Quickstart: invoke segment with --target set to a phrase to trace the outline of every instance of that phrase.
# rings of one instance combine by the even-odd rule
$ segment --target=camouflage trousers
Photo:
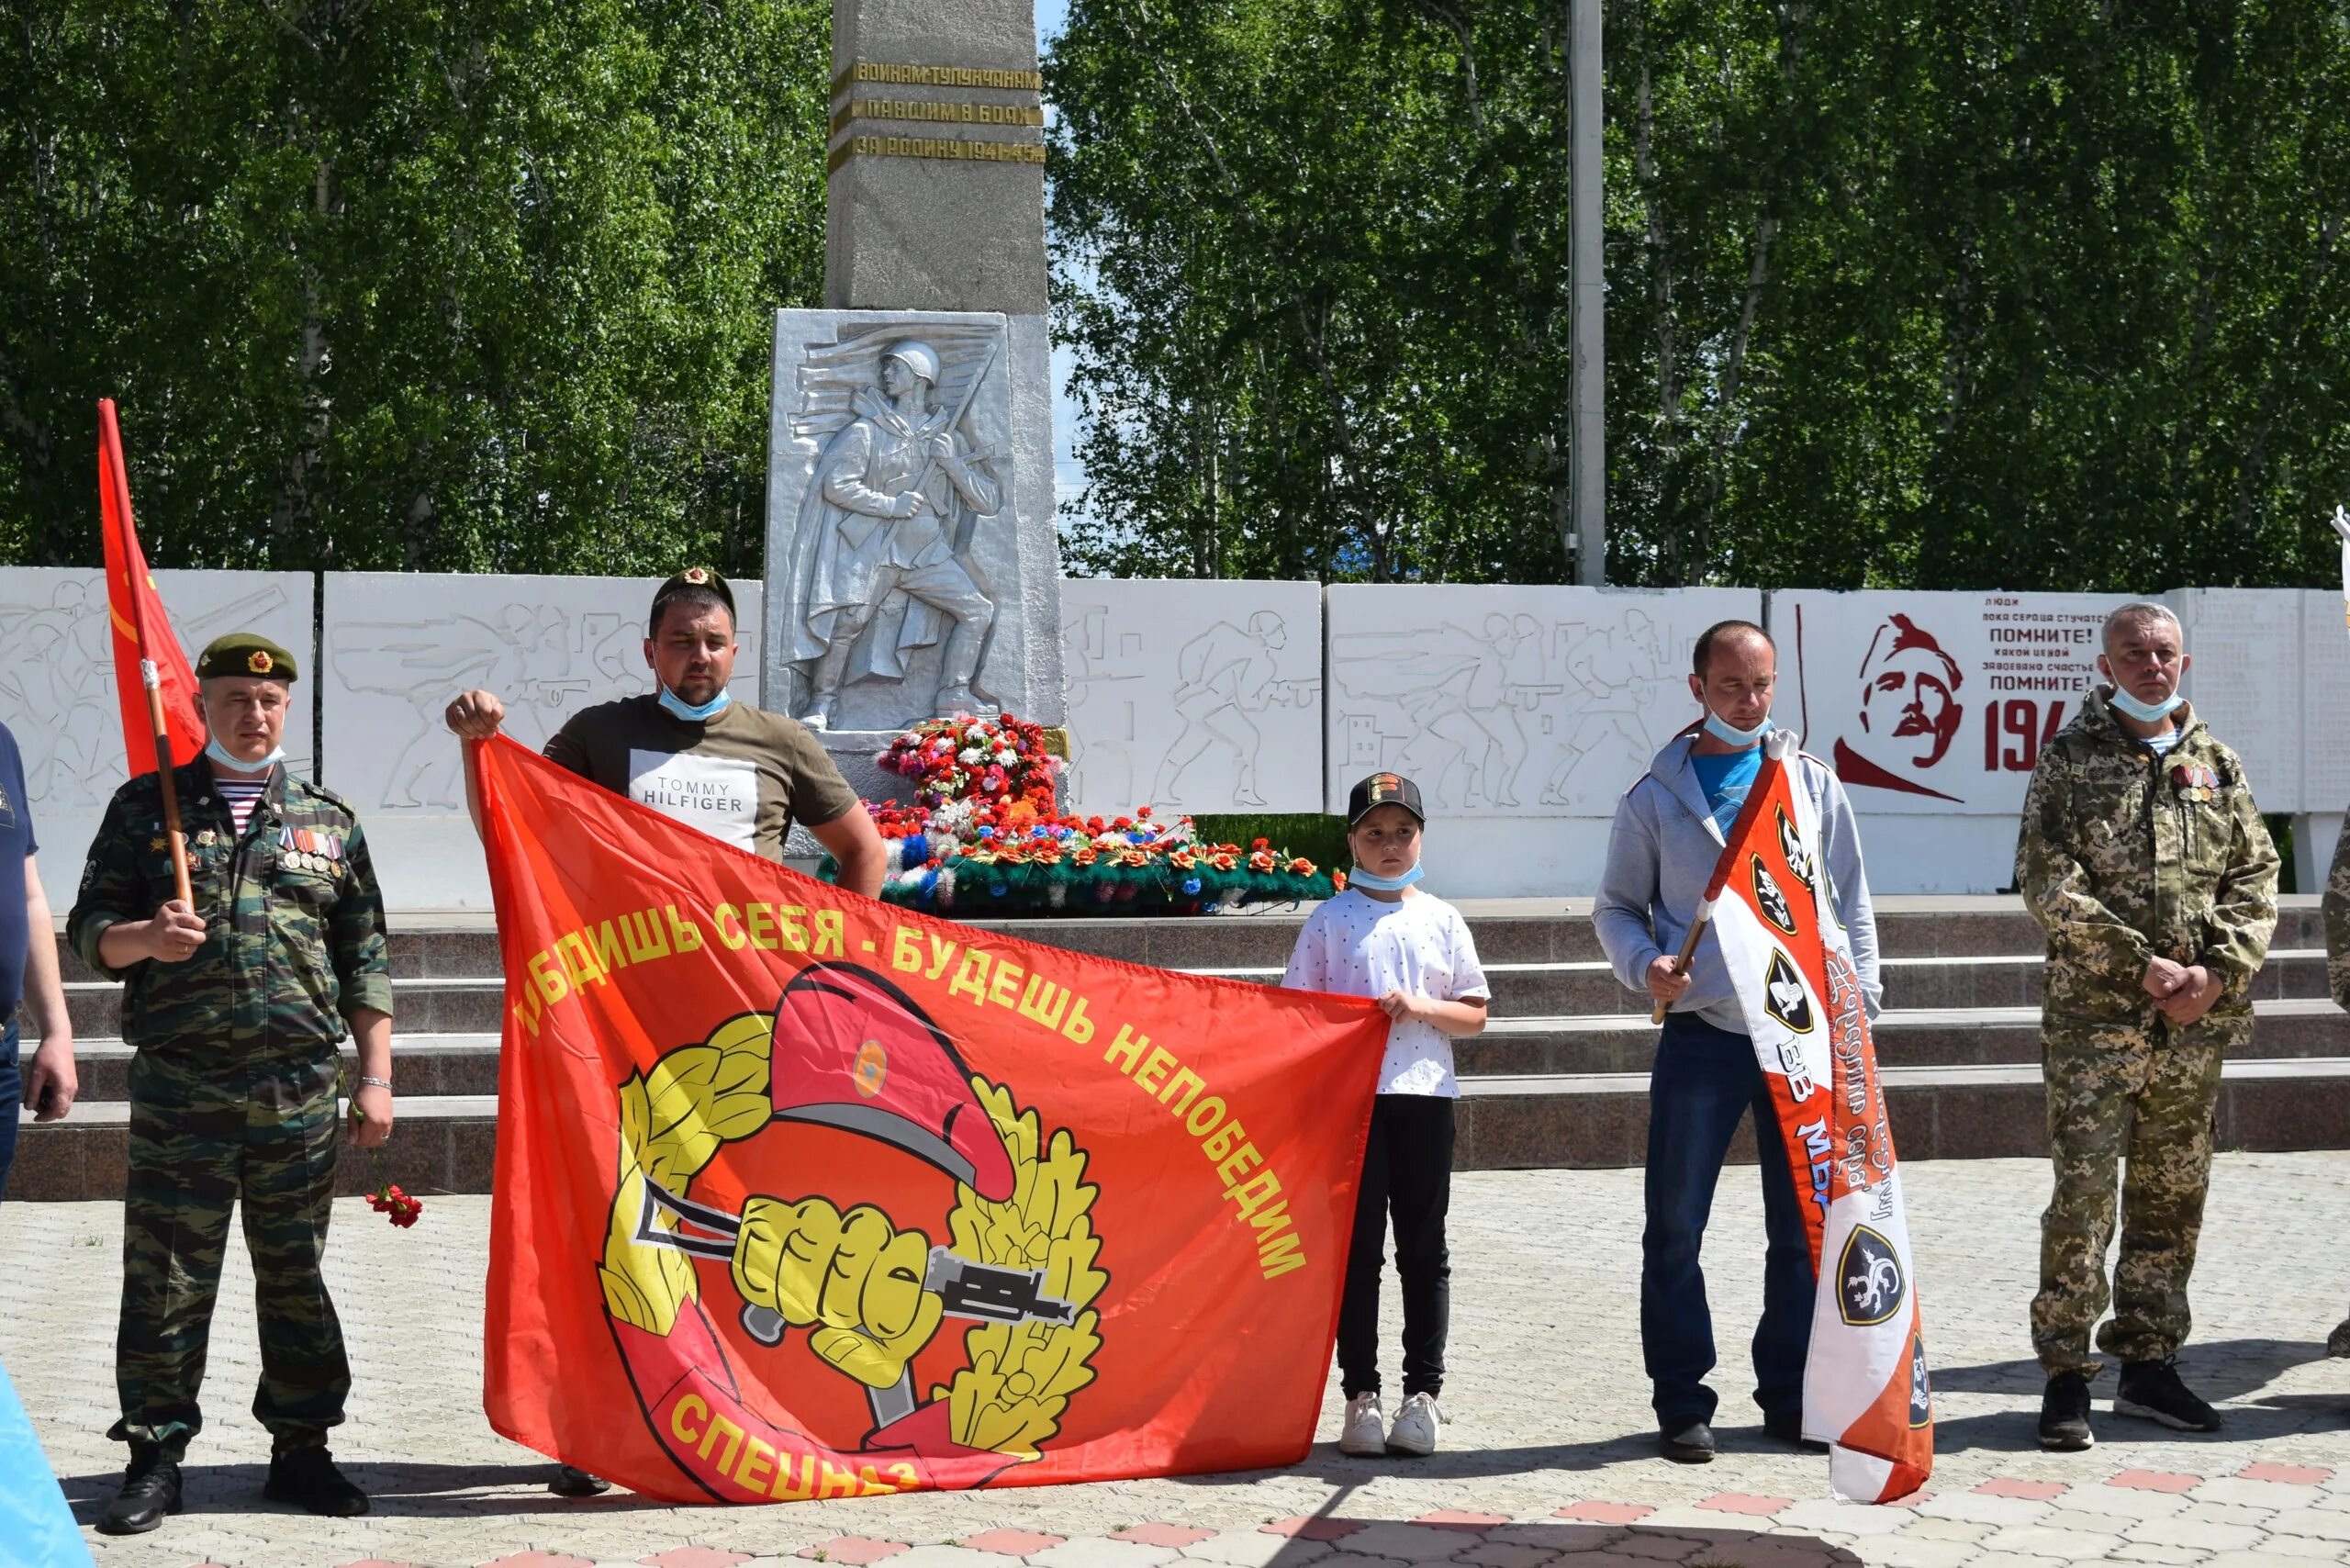
[[[2149,1006],[2137,1022],[2109,1023],[2050,1017],[2043,1020],[2043,1066],[2054,1187],[2042,1223],[2041,1283],[2030,1311],[2032,1341],[2042,1370],[2095,1375],[2102,1363],[2090,1353],[2090,1333],[2110,1300],[2115,1314],[2098,1335],[2098,1349],[2122,1361],[2160,1360],[2177,1351],[2192,1325],[2188,1293],[2207,1193],[2222,1060],[2249,1044],[2250,1012],[2239,1003],[2181,1030]],[[2127,1172],[2121,1184],[2121,1243],[2109,1293],[2104,1261],[2115,1231],[2117,1169],[2126,1158]]]
[[[252,1410],[282,1449],[318,1444],[341,1418],[351,1379],[340,1327],[321,1271],[340,1134],[336,1058],[198,1065],[186,1056],[139,1052],[131,1065],[123,1285],[117,1350],[117,1380],[122,1415],[108,1437],[138,1445],[153,1444],[176,1461],[203,1425],[198,1400],[232,1206],[241,1203],[244,1235],[254,1270],[262,1373]]]

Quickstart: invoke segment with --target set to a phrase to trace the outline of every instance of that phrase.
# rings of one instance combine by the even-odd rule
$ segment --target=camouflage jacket
[[[2338,838],[2322,902],[2328,961],[2329,989],[2337,1004],[2350,1010],[2350,820],[2345,820],[2344,828]]]
[[[67,935],[82,958],[103,976],[125,980],[121,1033],[134,1048],[234,1053],[238,1058],[319,1055],[335,1049],[346,1019],[363,1008],[390,1014],[392,1002],[385,913],[368,850],[352,811],[337,796],[278,768],[240,836],[229,806],[213,788],[210,766],[201,757],[175,770],[196,911],[209,927],[205,943],[184,962],[141,960],[118,970],[99,958],[99,936],[115,924],[149,918],[175,893],[156,777],[147,774],[117,790],[91,848]]]
[[[2160,755],[2122,730],[2098,689],[2040,756],[2027,795],[2017,857],[2016,882],[2047,935],[2046,1014],[2114,1021],[2140,1016],[2151,1002],[2141,987],[2143,972],[2154,957],[2205,966],[2224,986],[2218,1008],[2244,1008],[2276,923],[2278,860],[2239,757],[2185,707],[2178,711],[2183,734],[2171,752]]]

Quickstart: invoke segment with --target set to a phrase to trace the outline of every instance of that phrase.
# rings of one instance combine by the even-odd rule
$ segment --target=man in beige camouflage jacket
[[[2099,1349],[2123,1362],[2113,1409],[2183,1430],[2218,1430],[2220,1415],[2183,1385],[2171,1361],[2190,1327],[2187,1288],[2199,1239],[2223,1058],[2248,1046],[2254,1021],[2249,992],[2275,925],[2277,859],[2238,756],[2211,734],[2177,693],[2188,662],[2177,617],[2160,605],[2132,603],[2107,618],[2098,668],[2107,680],[2040,757],[2030,785],[2018,854],[2017,884],[2046,932],[2048,958],[2042,1033],[2054,1190],[2042,1221],[2042,1279],[2030,1316],[2035,1352],[2049,1378],[2039,1428],[2042,1447],[2075,1450],[2091,1446],[2089,1382],[2100,1369],[2088,1339],[2109,1298],[2103,1260],[2115,1226],[2117,1165],[2128,1158],[2120,1249]]]

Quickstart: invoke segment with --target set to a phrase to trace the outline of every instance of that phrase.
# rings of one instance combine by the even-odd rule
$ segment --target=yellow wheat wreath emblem
[[[599,1275],[607,1309],[616,1321],[666,1338],[699,1287],[693,1259],[727,1257],[746,1317],[807,1329],[812,1352],[872,1391],[878,1414],[890,1389],[911,1397],[910,1362],[934,1338],[957,1297],[958,1264],[978,1265],[989,1305],[953,1313],[978,1319],[963,1335],[968,1364],[926,1394],[946,1407],[946,1430],[957,1445],[1029,1462],[1058,1430],[1070,1396],[1094,1379],[1091,1361],[1102,1344],[1093,1303],[1106,1283],[1090,1212],[1100,1189],[1084,1182],[1088,1159],[1065,1127],[1046,1134],[1035,1108],[1021,1109],[1007,1087],[972,1073],[967,1082],[1011,1160],[1011,1196],[992,1202],[962,1179],[943,1243],[866,1204],[842,1209],[826,1197],[748,1199],[739,1218],[695,1204],[691,1186],[724,1145],[754,1137],[778,1117],[770,1071],[778,1014],[752,1013],[727,1019],[700,1044],[674,1049],[620,1086],[619,1182]],[[870,1099],[878,1046],[867,1040],[842,1067],[856,1094]],[[1004,1305],[1006,1280],[1024,1288],[1030,1308],[1014,1317]]]

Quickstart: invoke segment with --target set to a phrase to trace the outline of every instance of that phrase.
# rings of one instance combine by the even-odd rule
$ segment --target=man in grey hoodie
[[[1762,627],[1735,620],[1712,626],[1697,641],[1689,689],[1704,709],[1699,722],[1666,745],[1618,804],[1594,917],[1598,938],[1620,983],[1670,1007],[1656,1052],[1650,1092],[1640,1311],[1643,1349],[1664,1455],[1680,1462],[1707,1462],[1717,1447],[1710,1427],[1718,1398],[1704,1382],[1717,1357],[1699,1253],[1714,1193],[1737,1124],[1751,1106],[1760,1152],[1767,1239],[1763,1313],[1751,1348],[1765,1428],[1776,1439],[1800,1444],[1802,1392],[1815,1284],[1800,1204],[1767,1086],[1715,935],[1704,932],[1685,974],[1674,960],[1748,791],[1758,777],[1775,681],[1775,648]],[[1822,831],[1821,853],[1873,1017],[1881,1001],[1875,934],[1852,812],[1837,777],[1817,758],[1799,753],[1792,764],[1791,788],[1811,796]]]

